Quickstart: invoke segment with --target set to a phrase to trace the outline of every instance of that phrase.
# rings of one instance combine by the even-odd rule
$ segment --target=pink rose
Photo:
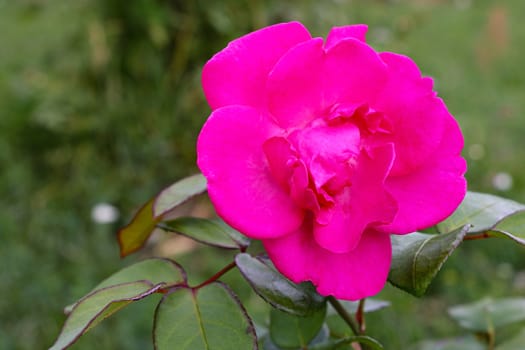
[[[208,181],[208,192],[218,214],[229,224],[249,237],[262,240],[269,256],[278,270],[294,282],[312,281],[320,294],[355,300],[376,294],[385,285],[391,260],[390,234],[405,234],[436,224],[451,214],[464,197],[466,190],[466,163],[460,155],[463,139],[458,125],[434,91],[432,79],[422,77],[415,63],[407,57],[391,53],[378,53],[365,42],[366,25],[356,25],[332,28],[326,40],[312,37],[302,24],[294,22],[270,26],[236,39],[206,63],[202,78],[204,92],[213,111],[200,133],[197,146],[198,165]]]

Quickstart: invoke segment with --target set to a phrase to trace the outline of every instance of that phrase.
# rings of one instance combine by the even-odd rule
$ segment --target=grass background
[[[469,190],[496,193],[525,203],[525,92],[525,25],[525,3],[521,0],[430,0],[394,1],[336,0],[317,1],[237,0],[135,0],[76,0],[0,0],[0,249],[0,349],[33,349],[50,347],[65,319],[61,310],[115,270],[154,253],[173,255],[175,250],[152,246],[143,253],[120,261],[115,236],[116,230],[127,222],[135,210],[152,195],[179,177],[195,172],[195,139],[209,112],[200,89],[200,70],[205,61],[235,37],[266,25],[282,21],[301,20],[315,36],[325,36],[331,26],[366,22],[369,26],[368,42],[378,50],[399,52],[413,57],[425,75],[434,77],[437,90],[461,125],[465,135]],[[525,295],[525,251],[511,242],[491,240],[486,242],[467,242],[458,249],[435,280],[427,296],[419,300],[389,286],[378,297],[394,302],[390,308],[369,316],[368,330],[390,349],[401,349],[422,339],[459,335],[457,328],[446,314],[446,307],[487,296]],[[150,349],[151,345],[151,315],[156,300],[144,300],[106,321],[78,342],[72,349]],[[210,248],[175,255],[198,279],[216,271],[214,267],[228,262],[229,255]],[[98,225],[89,217],[93,205],[106,201],[118,207],[122,217],[114,224]],[[263,320],[262,306],[235,272],[225,277]],[[492,184],[498,172],[512,176],[513,186],[503,192]]]

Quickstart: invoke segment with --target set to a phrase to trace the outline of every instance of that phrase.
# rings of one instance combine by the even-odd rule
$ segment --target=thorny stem
[[[468,235],[463,238],[464,241],[469,240],[476,240],[489,238],[493,237],[488,233],[490,232],[485,232],[481,233],[472,235]]]
[[[360,334],[358,325],[354,319],[341,304],[337,299],[332,296],[328,296],[328,301],[336,311],[341,317],[348,325],[356,336]]]
[[[361,334],[365,334],[366,329],[366,325],[364,311],[365,304],[366,298],[364,298],[359,301],[358,308],[356,314],[356,318],[359,328],[359,333]]]

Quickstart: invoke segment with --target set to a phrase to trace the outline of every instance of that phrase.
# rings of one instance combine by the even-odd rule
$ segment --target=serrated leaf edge
[[[255,327],[251,318],[238,297],[229,286],[221,281],[215,281],[201,288],[213,285],[218,285],[223,288],[232,299],[238,306],[249,325],[246,330],[247,333],[252,335],[253,343],[253,350],[259,350],[258,343],[258,339],[256,334]],[[153,338],[153,345],[155,350],[158,350],[158,346],[156,340],[155,331],[156,333],[158,314],[159,310],[162,303],[169,295],[181,289],[186,289],[190,291],[193,295],[193,299],[196,300],[196,294],[198,291],[186,286],[182,286],[171,289],[168,294],[165,294],[155,309],[154,318],[153,330],[152,334]],[[200,329],[202,333],[203,331],[200,319],[199,320]],[[205,337],[203,332],[204,339]]]
[[[493,237],[498,237],[492,234],[494,233],[498,233],[503,235],[519,244],[524,245],[525,245],[525,240],[516,236],[515,235],[503,230],[498,230],[493,229],[489,230],[489,235],[491,235]]]
[[[161,257],[153,257],[135,263],[138,264],[148,261],[155,260],[164,261],[174,266],[180,273],[183,279],[181,282],[168,283],[165,282],[157,284],[164,284],[163,288],[170,288],[177,285],[181,284],[187,284],[187,274],[183,267],[178,263],[172,259]],[[76,302],[69,305],[64,308],[64,314],[69,315],[73,310],[75,306],[88,296],[100,290],[116,286],[123,284],[141,282],[147,282],[152,285],[154,285],[152,282],[146,279],[140,279],[132,281],[118,283],[101,288],[94,287],[90,292]],[[100,284],[110,278],[114,275],[135,265],[133,264],[126,267],[115,272],[99,283]]]
[[[128,228],[134,224],[140,214],[142,214],[145,209],[151,204],[153,209],[153,204],[155,197],[151,198],[137,210],[128,224],[121,228],[117,232],[117,239],[120,253],[120,257],[123,258],[143,248],[147,241],[151,235],[153,233],[154,229],[148,234],[143,239],[141,244],[136,247],[132,249],[124,250],[123,247],[123,237],[124,233]],[[153,215],[152,217],[152,221],[154,225],[162,219],[158,217],[157,221]]]
[[[493,226],[486,230],[489,234],[490,236],[491,232],[494,232],[499,233],[504,235],[508,237],[510,239],[522,245],[525,245],[525,240],[516,236],[513,234],[504,230],[497,229],[497,226],[512,216],[521,213],[525,213],[525,209],[520,209],[502,218],[496,222]]]
[[[225,232],[227,236],[235,246],[228,246],[207,241],[200,239],[190,235],[184,233],[178,230],[172,228],[166,225],[171,221],[174,221],[178,219],[185,218],[187,217],[181,217],[173,220],[157,223],[156,227],[167,232],[174,233],[191,239],[197,242],[207,245],[219,248],[231,250],[238,250],[244,248],[240,243],[233,239],[230,235]],[[209,220],[207,219],[202,219],[205,220]],[[197,219],[201,219],[203,218],[199,218]]]
[[[92,296],[96,294],[100,293],[106,290],[111,289],[118,286],[129,285],[139,283],[144,283],[153,287],[148,290],[133,297],[116,299],[109,302],[96,313],[91,319],[78,333],[63,349],[67,348],[78,340],[89,328],[91,324],[113,304],[118,302],[131,301],[129,302],[140,300],[156,292],[161,288],[165,287],[165,283],[161,283],[154,285],[150,282],[146,280],[139,280],[137,281],[129,282],[117,284],[99,289],[92,292],[83,297],[75,304],[70,313],[70,314],[74,313],[75,309],[81,304]],[[58,341],[61,337],[70,319],[68,316],[54,344],[49,348],[51,349]]]
[[[423,287],[421,293],[417,293],[417,296],[422,296],[427,291],[428,287],[437,274],[441,269],[444,264],[459,245],[463,240],[466,235],[472,226],[471,224],[467,224],[462,227],[457,229],[459,231],[456,237],[448,247],[452,248],[447,250],[447,254],[442,258],[440,262],[432,272],[430,281],[421,285]],[[416,277],[415,277],[417,270],[415,264],[417,257],[413,261],[413,286],[416,287]],[[428,239],[424,241],[417,253],[419,253],[424,246],[432,239],[440,235],[434,235]],[[455,231],[452,231],[448,233],[449,235]]]
[[[256,294],[273,307],[279,310],[293,315],[300,316],[307,316],[311,314],[316,310],[320,309],[325,303],[320,303],[320,307],[313,310],[311,310],[309,306],[304,312],[299,312],[295,309],[292,309],[278,303],[268,298],[263,294],[259,292],[259,288],[250,280],[242,270],[237,262],[238,257],[244,254],[255,260],[256,260],[269,269],[269,271],[281,276],[289,285],[298,290],[302,293],[308,293],[297,288],[296,284],[289,280],[278,271],[273,269],[265,263],[261,257],[254,257],[247,253],[240,253],[235,256],[235,261],[240,272],[243,277],[248,283]]]
[[[191,178],[198,177],[202,177],[206,183],[206,179],[201,173],[197,173],[183,178],[170,185],[162,190],[154,197],[154,201],[152,207],[152,215],[154,219],[162,219],[162,217],[177,207],[185,203],[189,200],[207,191],[207,187],[206,185],[202,191],[197,191],[169,208],[159,212],[157,212],[157,204],[160,197],[165,193],[173,187],[180,184],[182,182],[186,181]]]
[[[425,233],[420,233],[425,235],[429,235],[433,236],[426,239],[425,238],[424,245],[429,241],[437,237],[445,235],[450,234],[456,231],[459,231],[458,235],[455,239],[450,246],[453,247],[446,255],[431,274],[432,275],[430,281],[424,285],[421,292],[417,292],[416,288],[416,284],[414,284],[416,271],[415,266],[415,262],[416,258],[412,264],[412,270],[411,268],[412,278],[412,290],[409,289],[395,282],[388,278],[388,282],[394,286],[412,295],[419,297],[423,296],[431,283],[444,264],[459,245],[463,240],[472,225],[471,224],[467,224],[462,227],[454,230],[447,233],[431,234]],[[421,251],[419,248],[417,252]]]
[[[437,230],[442,234],[450,233],[466,225],[471,225],[472,230],[468,233],[472,233],[474,234],[483,232],[487,232],[492,230],[498,225],[509,217],[516,214],[521,212],[525,212],[525,208],[521,209],[518,209],[508,214],[494,223],[493,225],[487,228],[478,230],[475,226],[468,222],[465,225],[452,228],[449,232],[444,232],[440,230],[438,225]],[[501,197],[491,194],[479,192],[469,191],[469,193],[477,194],[481,195],[485,195],[499,198],[505,201],[512,202],[517,205],[524,206],[524,204],[518,202],[510,199]],[[498,204],[497,203],[493,203],[485,207],[480,208],[467,217],[471,218],[492,207]],[[461,203],[459,207],[461,209]]]

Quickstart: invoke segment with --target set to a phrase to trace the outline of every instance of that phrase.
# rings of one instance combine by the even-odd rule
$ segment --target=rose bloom
[[[392,254],[390,234],[405,234],[439,223],[454,211],[466,194],[466,163],[460,155],[463,139],[458,125],[434,91],[432,79],[423,77],[414,62],[408,57],[392,53],[378,53],[365,42],[366,25],[355,25],[332,28],[326,40],[312,37],[302,24],[294,22],[270,26],[236,39],[206,63],[202,75],[203,88],[212,111],[200,134],[197,145],[198,165],[207,179],[209,196],[218,214],[230,225],[251,238],[260,239],[277,269],[294,282],[312,281],[319,293],[349,300],[356,300],[379,293],[387,280]]]

